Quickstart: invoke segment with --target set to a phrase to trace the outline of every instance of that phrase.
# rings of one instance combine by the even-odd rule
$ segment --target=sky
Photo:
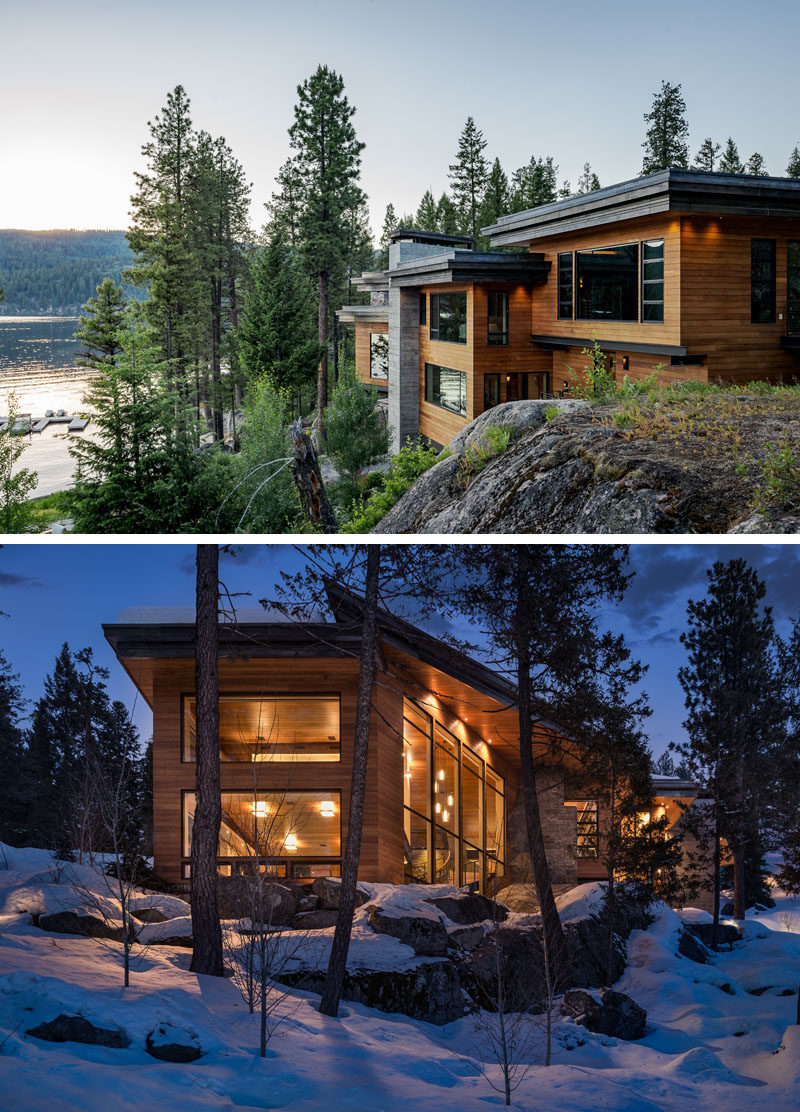
[[[642,118],[663,78],[683,86],[693,154],[708,134],[723,142],[732,134],[745,158],[758,149],[772,174],[782,174],[800,133],[796,111],[800,82],[796,53],[800,8],[795,0],[775,0],[767,7],[742,0],[675,0],[667,7],[630,0],[574,0],[570,5],[516,0],[488,6],[484,0],[407,0],[400,6],[377,0],[194,0],[70,0],[0,0],[0,106],[0,228],[124,228],[148,124],[180,82],[191,97],[194,125],[227,139],[253,185],[252,223],[260,227],[279,166],[286,160],[297,86],[322,63],[342,73],[364,149],[362,183],[370,199],[373,230],[379,232],[386,205],[413,213],[426,187],[441,194],[465,119],[472,114],[488,141],[487,154],[512,171],[534,155],[552,154],[573,186],[587,159],[606,185],[637,175],[641,166]]]
[[[0,646],[13,670],[20,675],[27,699],[35,702],[64,640],[75,650],[91,645],[97,661],[109,669],[108,692],[128,706],[144,740],[150,737],[152,717],[103,636],[102,624],[115,622],[127,608],[145,606],[194,606],[194,546],[175,544],[8,544],[0,547],[0,623]],[[685,626],[686,600],[705,597],[706,571],[716,559],[745,558],[764,579],[779,633],[788,634],[791,621],[800,615],[800,546],[785,544],[638,544],[630,546],[630,568],[635,574],[622,603],[602,609],[598,624],[624,634],[635,656],[650,667],[643,683],[654,711],[646,726],[653,752],[659,756],[669,741],[683,738],[684,697],[676,673],[686,658],[678,637]],[[260,598],[274,598],[280,571],[296,572],[305,563],[301,550],[293,546],[247,544],[221,555],[220,578],[231,593],[242,592],[236,606],[257,608]]]

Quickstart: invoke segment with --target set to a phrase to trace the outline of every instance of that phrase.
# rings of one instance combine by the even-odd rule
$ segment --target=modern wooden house
[[[382,670],[375,688],[360,875],[365,881],[472,884],[490,893],[530,875],[517,780],[519,762],[517,717],[510,685],[491,670],[391,614],[380,615]],[[359,665],[360,616],[357,599],[330,588],[334,622],[261,622],[220,626],[220,736],[223,818],[218,861],[220,875],[235,875],[258,864],[277,877],[299,879],[339,874],[348,818]],[[104,626],[105,636],[153,712],[154,857],[156,871],[171,882],[188,881],[195,798],[194,622],[161,619],[151,614],[146,619]],[[594,786],[576,780],[553,723],[538,722],[531,740],[539,767],[539,798],[553,882],[564,886],[603,876],[603,798]]]
[[[465,241],[400,228],[394,235],[384,281],[388,294],[388,408],[396,445],[420,434],[441,445],[489,406],[520,399],[564,395],[588,361],[582,352],[596,340],[618,380],[658,374],[659,381],[790,382],[800,378],[800,180],[670,169],[505,217],[483,231],[500,251],[474,252]]]

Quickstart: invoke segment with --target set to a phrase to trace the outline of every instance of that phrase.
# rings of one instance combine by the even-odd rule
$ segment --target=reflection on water
[[[8,394],[15,393],[19,412],[42,417],[47,409],[63,409],[72,413],[87,412],[83,397],[88,385],[87,370],[73,366],[79,347],[73,336],[77,318],[51,317],[0,317],[0,415],[8,411]],[[39,476],[39,484],[33,494],[42,495],[69,486],[74,463],[68,451],[68,436],[62,426],[52,426],[43,432],[29,436],[29,446],[21,456],[19,465],[35,470]],[[93,427],[91,422],[86,432],[77,435],[91,435]]]

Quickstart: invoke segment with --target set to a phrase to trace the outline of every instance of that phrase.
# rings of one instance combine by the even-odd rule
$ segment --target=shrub
[[[333,391],[330,405],[326,411],[325,420],[326,444],[327,450],[339,469],[355,481],[359,481],[365,469],[385,458],[389,449],[389,433],[381,413],[377,407],[378,398],[376,389],[364,385],[356,376],[354,369],[349,368],[343,371]]]
[[[479,441],[468,445],[459,463],[460,476],[467,485],[472,478],[483,470],[491,460],[506,450],[511,439],[512,429],[508,426],[492,425],[485,430]]]
[[[384,475],[382,488],[372,494],[361,511],[342,527],[341,531],[347,533],[367,533],[371,531],[414,483],[418,477],[449,454],[446,450],[440,452],[426,444],[420,443],[415,444],[409,439],[404,446],[392,460],[388,472]]]
[[[603,402],[616,395],[617,390],[614,370],[609,370],[607,358],[595,338],[591,348],[584,348],[580,353],[590,360],[583,366],[583,377],[577,375],[570,365],[569,370],[573,377],[573,384],[569,386],[568,391],[571,396],[597,402]]]
[[[763,455],[757,462],[760,472],[760,477],[756,489],[756,504],[761,512],[766,513],[775,509],[791,509],[800,506],[800,462],[788,437],[785,435],[776,445],[766,443]]]

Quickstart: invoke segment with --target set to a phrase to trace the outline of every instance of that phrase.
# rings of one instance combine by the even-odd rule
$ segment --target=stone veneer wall
[[[391,288],[389,298],[389,354],[388,421],[392,440],[391,449],[396,453],[410,436],[413,441],[419,436],[419,294],[416,289]]]
[[[575,808],[564,806],[564,776],[561,770],[540,765],[537,769],[537,794],[544,835],[546,854],[553,884],[564,884],[573,886],[577,884],[577,820]],[[521,789],[507,819],[508,853],[508,868],[512,882],[525,883],[532,879]]]

